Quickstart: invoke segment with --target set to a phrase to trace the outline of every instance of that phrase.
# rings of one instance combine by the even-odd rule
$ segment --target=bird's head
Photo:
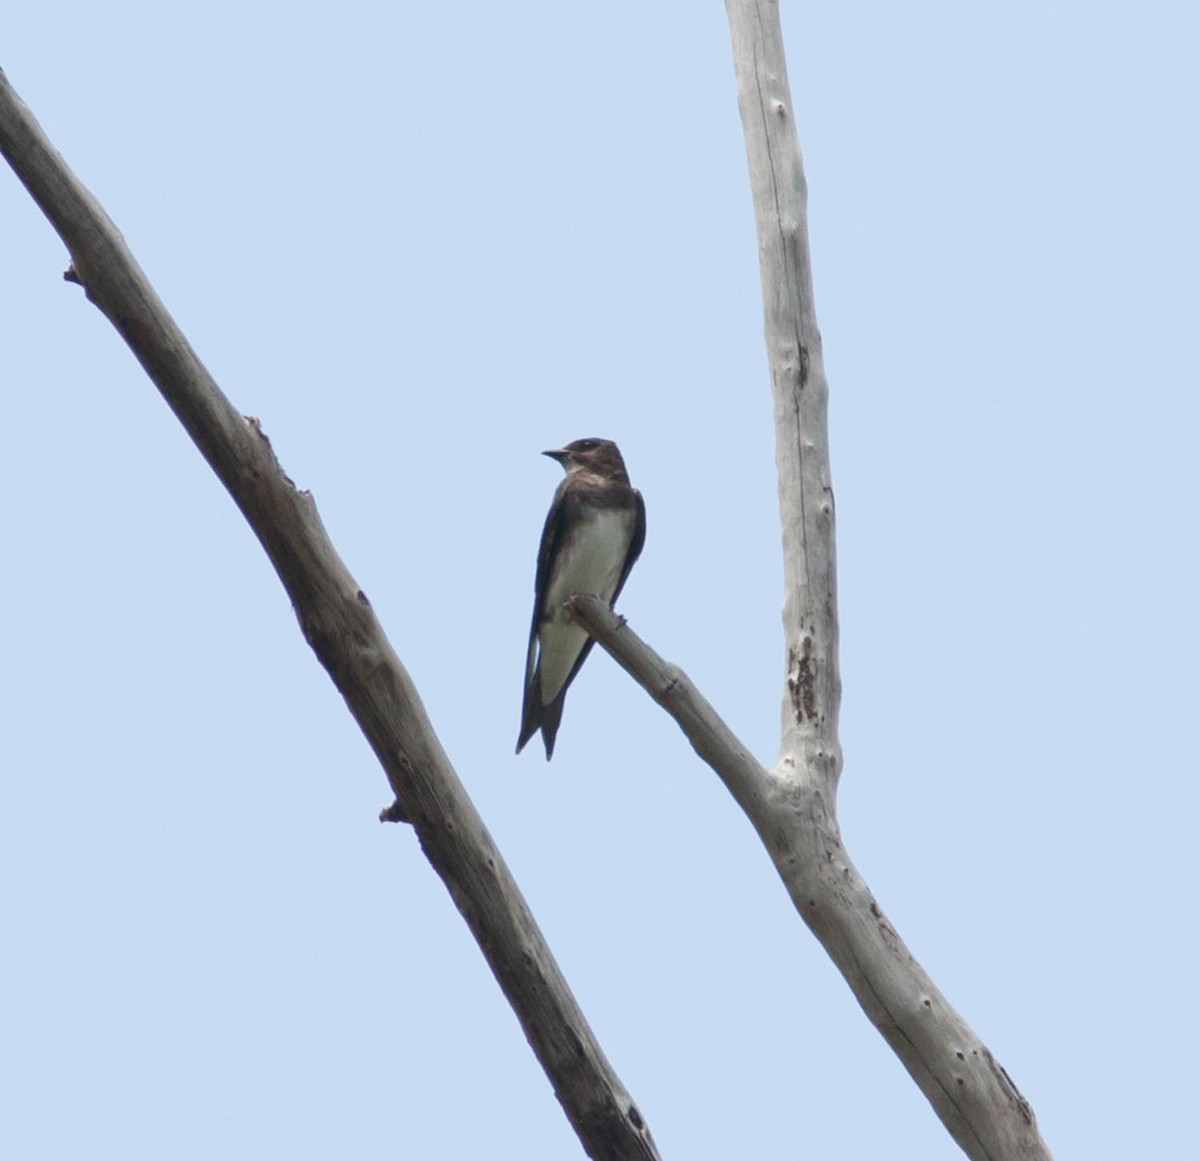
[[[547,451],[543,454],[557,461],[568,474],[579,471],[629,482],[622,456],[616,444],[609,440],[597,438],[584,438],[573,441],[561,448]]]

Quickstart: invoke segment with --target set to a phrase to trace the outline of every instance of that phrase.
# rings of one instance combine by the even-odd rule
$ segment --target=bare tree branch
[[[833,785],[842,767],[837,734],[840,694],[833,498],[827,432],[828,387],[815,311],[807,230],[807,190],[792,109],[776,0],[727,0],[740,108],[746,142],[759,247],[766,339],[772,380],[785,581],[783,616],[788,658],[782,713],[781,759],[820,765]]]
[[[1029,1104],[978,1037],[936,988],[885,917],[842,845],[836,815],[836,790],[842,762],[837,730],[840,697],[833,497],[828,448],[826,381],[814,306],[807,229],[806,187],[787,77],[777,0],[727,0],[741,113],[745,135],[759,244],[767,346],[772,379],[785,571],[784,626],[788,649],[780,759],[773,771],[758,766],[681,671],[656,656],[615,614],[591,597],[575,597],[572,612],[616,659],[673,715],[699,754],[714,768],[754,823],[802,917],[842,972],[865,1012],[905,1065],[963,1151],[978,1161],[1031,1161],[1050,1158]]]
[[[571,602],[572,614],[675,720],[699,755],[714,769],[754,824],[798,911],[840,969],[866,1013],[903,1062],[965,1153],[978,1161],[1048,1161],[1051,1155],[1038,1134],[1032,1109],[991,1053],[948,1003],[890,925],[842,845],[831,798],[820,775],[784,764],[772,771],[758,764],[680,668],[661,658],[635,634],[625,620],[592,595],[576,595]]]
[[[829,462],[827,415],[828,390],[815,311],[807,226],[807,192],[787,74],[777,0],[727,0],[740,111],[744,130],[759,244],[766,339],[773,391],[785,575],[784,625],[788,655],[780,761],[769,777],[764,811],[753,819],[799,911],[844,974],[863,1009],[896,1052],[966,1154],[980,1160],[1049,1158],[1029,1105],[974,1032],[941,995],[883,915],[843,847],[836,818],[836,789],[843,759],[837,730],[840,699],[833,492]]]
[[[601,1051],[509,871],[446,756],[409,677],[384,634],[367,599],[338,556],[323,527],[310,493],[298,491],[283,473],[256,419],[242,417],[221,393],[131,255],[115,226],[62,160],[0,70],[0,150],[71,252],[70,280],[77,281],[118,330],[235,501],[262,544],[291,599],[305,637],[337,686],[384,768],[398,803],[387,814],[413,824],[425,853],[469,925],[589,1156],[599,1161],[654,1161],[659,1156],[644,1120]]]
[[[567,606],[570,613],[633,678],[673,717],[696,752],[720,777],[736,801],[752,819],[764,810],[763,796],[767,791],[768,773],[733,733],[680,667],[666,661],[639,638],[623,617],[593,594],[575,594]]]

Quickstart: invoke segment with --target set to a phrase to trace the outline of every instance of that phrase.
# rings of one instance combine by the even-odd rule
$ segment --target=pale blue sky
[[[513,755],[537,536],[559,470],[538,452],[584,434],[616,438],[648,506],[649,540],[620,604],[641,636],[685,669],[761,758],[775,756],[782,675],[778,534],[755,240],[721,4],[164,4],[67,2],[6,13],[0,66],[104,205],[236,407],[259,416],[291,478],[314,492],[327,526],[417,681],[445,745],[510,862],[601,1041],[649,1121],[665,1158],[956,1158],[958,1151],[796,916],[745,820],[665,716],[599,651],[571,691],[554,762]],[[848,847],[908,944],[1025,1091],[1058,1157],[1182,1156],[1194,1138],[1198,724],[1197,368],[1200,11],[1192,4],[895,4],[784,5],[791,75],[809,178],[817,299],[830,378],[845,684],[841,818]],[[0,782],[0,1155],[30,1161],[564,1158],[582,1154],[482,959],[408,830],[376,823],[386,780],[299,633],[284,595],[245,524],[108,324],[61,275],[64,249],[7,169],[0,176],[0,379],[3,391]]]

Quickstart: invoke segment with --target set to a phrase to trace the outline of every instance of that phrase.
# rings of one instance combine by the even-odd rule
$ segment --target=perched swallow
[[[642,549],[645,537],[645,510],[641,494],[632,488],[619,450],[612,441],[586,437],[544,454],[556,460],[567,473],[555,494],[542,532],[535,583],[535,598],[527,654],[521,728],[516,749],[518,753],[540,727],[548,761],[552,756],[566,692],[595,643],[585,629],[567,619],[563,606],[576,593],[593,594],[612,607]]]

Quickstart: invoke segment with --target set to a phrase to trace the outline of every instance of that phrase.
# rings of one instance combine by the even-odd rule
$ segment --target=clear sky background
[[[620,606],[647,642],[685,668],[756,755],[775,760],[783,673],[780,553],[756,248],[724,12],[720,3],[200,4],[10,4],[0,37],[0,66],[110,214],[225,392],[262,422],[291,478],[313,491],[334,541],[377,610],[616,1068],[646,1115],[665,1158],[949,1159],[961,1155],[796,915],[748,824],[665,715],[598,650],[571,691],[554,762],[514,753],[537,538],[560,469],[537,453],[586,434],[616,438],[649,508],[648,544]],[[845,689],[840,814],[847,846],[904,939],[1022,1088],[1060,1158],[1180,1157],[1194,1144],[1197,826],[1200,717],[1198,491],[1200,9],[1193,3],[905,3],[786,4],[789,64],[809,179],[817,300],[830,379]],[[389,794],[383,774],[302,638],[278,582],[242,519],[107,322],[62,275],[65,250],[7,169],[0,176],[0,531],[0,710],[0,1156],[28,1161],[568,1158],[582,1154],[497,987],[410,831],[375,821]]]

